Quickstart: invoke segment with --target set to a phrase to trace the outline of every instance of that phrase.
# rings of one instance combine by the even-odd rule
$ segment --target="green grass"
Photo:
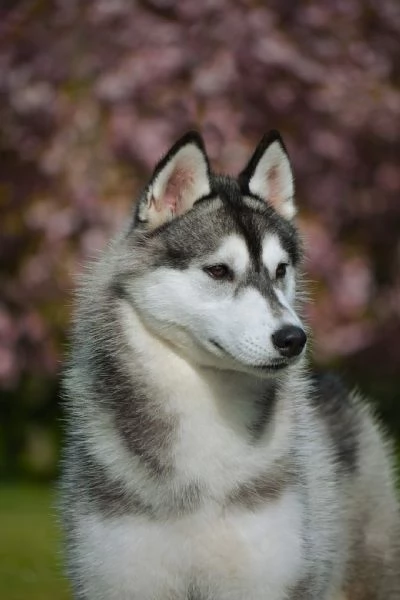
[[[3,486],[0,490],[0,600],[69,600],[68,587],[61,574],[59,533],[54,518],[54,500],[51,490],[45,487],[21,486]]]

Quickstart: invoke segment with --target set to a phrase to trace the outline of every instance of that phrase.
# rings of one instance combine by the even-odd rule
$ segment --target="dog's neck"
[[[287,374],[269,378],[260,378],[253,375],[237,371],[228,371],[194,364],[180,353],[176,348],[150,331],[130,304],[121,302],[119,310],[127,343],[133,355],[136,370],[140,368],[148,384],[165,401],[171,401],[171,409],[182,415],[191,413],[198,403],[203,405],[212,402],[220,415],[235,428],[253,430],[256,436],[262,433],[279,397],[279,391],[287,378]],[[200,405],[197,409],[202,410]]]
[[[133,461],[149,492],[145,502],[154,503],[154,491],[159,485],[163,488],[162,504],[169,493],[171,504],[177,492],[196,481],[205,492],[216,498],[223,498],[240,482],[275,468],[275,464],[288,456],[294,426],[294,415],[290,408],[293,395],[287,394],[290,376],[267,380],[240,373],[201,367],[192,364],[148,330],[130,304],[122,301],[118,307],[119,333],[115,327],[110,351],[119,363],[119,376],[125,374],[121,394],[129,394],[120,402],[116,395],[115,382],[107,377],[104,382],[105,407],[108,399],[114,401],[114,417],[88,402],[86,406],[93,411],[86,418],[87,437],[90,441],[92,451],[99,461],[114,473],[122,474],[126,485],[131,485],[131,465]],[[107,432],[107,446],[102,443],[97,431]],[[157,475],[161,472],[169,474],[167,478],[154,477],[154,468]],[[132,381],[132,398],[125,382]],[[140,394],[138,406],[134,407],[136,395]]]

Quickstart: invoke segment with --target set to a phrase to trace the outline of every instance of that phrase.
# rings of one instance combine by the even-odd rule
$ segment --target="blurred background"
[[[0,5],[0,565],[0,596],[5,600],[69,598],[58,567],[58,533],[54,524],[51,485],[56,478],[61,426],[58,377],[66,348],[74,282],[85,261],[99,250],[124,217],[157,160],[180,135],[192,127],[202,131],[215,170],[238,173],[264,132],[275,127],[282,132],[291,156],[296,178],[301,227],[308,247],[306,268],[313,300],[306,310],[314,332],[314,361],[318,367],[335,367],[370,397],[394,439],[400,439],[400,9],[399,0],[310,0],[296,4],[291,1],[165,0],[1,0]]]

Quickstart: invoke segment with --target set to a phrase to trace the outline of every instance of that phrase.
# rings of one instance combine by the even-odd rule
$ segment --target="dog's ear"
[[[296,210],[293,197],[294,193],[293,176],[287,152],[281,137],[277,131],[273,130],[262,138],[248,164],[239,177],[239,181],[244,189],[271,205],[280,215],[289,220],[295,216]]]
[[[203,141],[200,135],[196,132],[190,132],[178,140],[156,167],[150,182],[139,205],[137,213],[137,220],[149,229],[154,229],[191,209],[196,200],[209,194],[211,190],[210,183],[210,171]]]

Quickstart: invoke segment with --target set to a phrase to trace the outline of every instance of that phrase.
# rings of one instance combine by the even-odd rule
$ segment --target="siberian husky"
[[[201,137],[191,132],[178,141],[156,168],[125,227],[91,267],[79,291],[70,358],[65,377],[67,428],[61,495],[69,575],[76,600],[400,600],[400,525],[390,453],[380,429],[364,402],[332,376],[312,376],[305,358],[307,335],[301,316],[301,246],[296,228],[293,177],[287,152],[279,134],[273,131],[262,139],[239,178],[213,175]]]

